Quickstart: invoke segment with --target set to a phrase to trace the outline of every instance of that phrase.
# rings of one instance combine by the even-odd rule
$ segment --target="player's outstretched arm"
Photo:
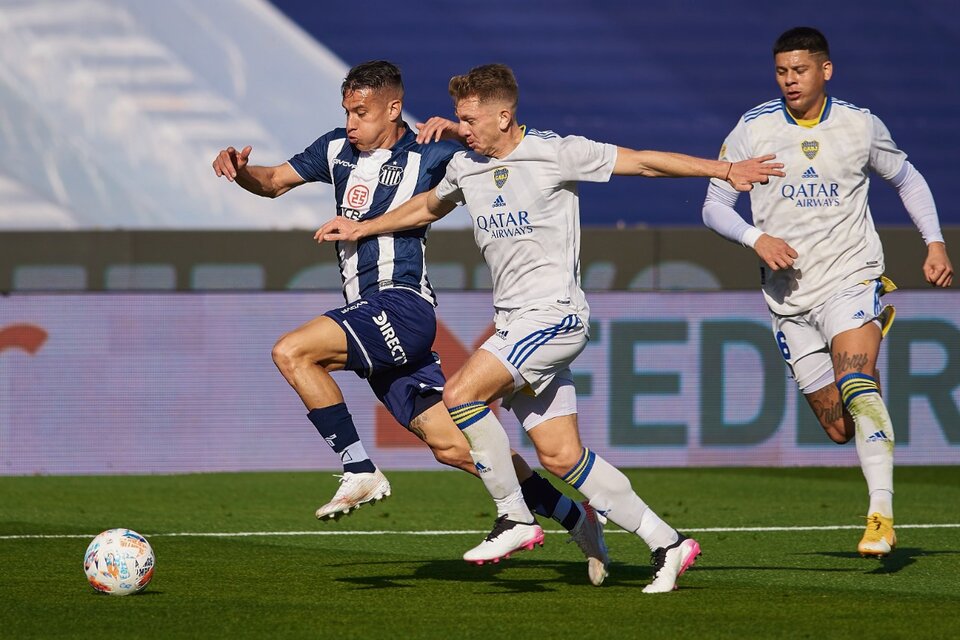
[[[928,254],[923,266],[923,272],[927,282],[934,286],[946,288],[952,286],[953,270],[951,262],[947,254],[945,244],[941,242],[931,242],[928,246]]]
[[[649,177],[709,177],[724,180],[739,191],[750,191],[754,183],[766,183],[771,176],[784,177],[783,164],[772,162],[776,156],[771,154],[734,163],[700,158],[677,153],[654,151],[639,151],[618,146],[618,157],[613,171],[614,175],[629,175]]]
[[[233,146],[220,151],[213,161],[212,165],[217,177],[224,177],[231,182],[235,182],[246,190],[259,196],[274,198],[305,182],[288,163],[271,167],[249,165],[249,157],[253,147],[248,145],[238,152]]]
[[[442,117],[434,116],[429,119],[424,123],[415,123],[418,131],[416,141],[421,144],[443,140],[451,140],[465,145],[465,138],[459,134],[459,125],[452,121]]]
[[[440,219],[455,208],[455,203],[437,199],[435,189],[428,192],[421,193],[400,206],[376,218],[360,222],[339,216],[324,223],[316,232],[314,238],[318,243],[333,241],[356,241],[366,237],[381,235],[387,233],[422,227]]]

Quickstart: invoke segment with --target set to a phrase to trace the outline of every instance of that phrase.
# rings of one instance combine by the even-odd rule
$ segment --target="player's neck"
[[[524,135],[524,129],[515,122],[513,122],[510,128],[504,134],[499,143],[494,149],[490,156],[497,159],[502,159],[506,157],[515,150],[522,140]]]
[[[386,131],[382,139],[377,144],[373,149],[392,149],[397,143],[406,133],[406,125],[402,122],[398,122],[395,127],[392,127]]]
[[[827,96],[824,93],[815,104],[803,113],[796,112],[788,106],[787,109],[791,116],[797,121],[806,124],[816,124],[821,118],[825,108]]]

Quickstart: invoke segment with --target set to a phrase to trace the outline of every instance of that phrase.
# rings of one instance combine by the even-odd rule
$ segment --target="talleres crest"
[[[385,165],[381,167],[379,174],[379,183],[385,186],[396,186],[402,181],[404,172],[403,167],[392,165]]]
[[[819,142],[814,140],[815,141],[803,141],[801,144],[801,149],[804,154],[808,159],[813,160],[818,153],[819,149]]]

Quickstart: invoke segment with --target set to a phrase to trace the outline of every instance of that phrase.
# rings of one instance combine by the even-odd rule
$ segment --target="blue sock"
[[[540,515],[551,518],[556,521],[569,531],[573,529],[579,521],[583,512],[581,506],[571,499],[563,494],[548,481],[534,471],[528,479],[521,483],[521,489],[525,502],[531,510]]]
[[[339,403],[328,407],[313,409],[308,413],[308,417],[322,437],[340,457],[345,472],[356,473],[372,473],[377,469],[369,458],[358,435],[350,413],[344,403]]]

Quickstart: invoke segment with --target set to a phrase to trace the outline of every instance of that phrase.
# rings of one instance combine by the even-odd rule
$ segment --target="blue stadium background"
[[[577,134],[630,147],[679,151],[713,158],[740,115],[752,106],[778,96],[772,70],[771,44],[783,30],[803,23],[820,28],[830,40],[835,73],[829,92],[879,115],[933,188],[943,224],[960,224],[960,214],[952,204],[960,136],[960,88],[953,77],[953,66],[960,57],[960,21],[955,3],[944,1],[819,3],[805,6],[783,3],[678,1],[672,3],[547,1],[468,3],[433,0],[410,3],[376,0],[361,3],[272,0],[276,6],[350,65],[380,57],[399,63],[405,75],[408,110],[421,117],[453,113],[445,88],[450,77],[484,62],[503,62],[514,68],[521,87],[520,122],[566,134]],[[699,225],[704,186],[700,181],[614,179],[614,185],[584,185],[583,190],[583,225],[646,224]],[[882,225],[910,225],[894,191],[880,181],[874,181],[872,207],[875,220]]]

